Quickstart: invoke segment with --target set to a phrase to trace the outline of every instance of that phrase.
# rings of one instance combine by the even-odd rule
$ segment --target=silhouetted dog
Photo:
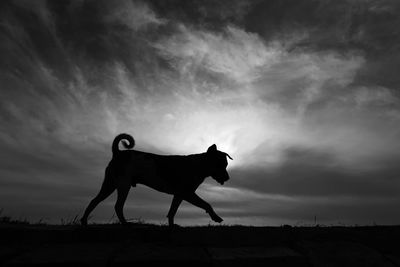
[[[180,204],[184,200],[203,209],[210,215],[211,219],[217,222],[222,222],[222,219],[214,211],[210,204],[199,197],[195,192],[198,187],[209,175],[222,185],[230,178],[226,170],[228,164],[227,157],[232,158],[226,153],[218,150],[215,144],[209,147],[205,153],[184,156],[172,155],[165,156],[132,150],[119,150],[118,145],[121,140],[126,149],[132,149],[135,144],[133,137],[127,134],[119,134],[114,140],[112,146],[113,156],[105,171],[105,177],[99,193],[89,204],[81,220],[82,225],[86,225],[88,217],[95,207],[117,189],[118,196],[115,206],[116,213],[121,223],[127,224],[123,214],[123,207],[131,186],[136,186],[137,183],[143,184],[162,192],[174,195],[170,209],[167,215],[170,227],[174,224],[174,217]]]

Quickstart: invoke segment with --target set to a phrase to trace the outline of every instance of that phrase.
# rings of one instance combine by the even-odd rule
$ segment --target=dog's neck
[[[212,163],[211,165],[211,160],[208,154],[206,152],[204,153],[191,155],[195,157],[199,160],[199,163],[198,170],[201,175],[201,178],[205,178],[204,179],[211,176],[211,169]]]

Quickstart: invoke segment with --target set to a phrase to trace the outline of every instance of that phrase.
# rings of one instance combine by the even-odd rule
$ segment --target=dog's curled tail
[[[134,138],[130,135],[125,133],[120,133],[122,134],[117,135],[114,140],[112,144],[112,151],[113,155],[114,155],[119,152],[120,152],[119,147],[119,145],[118,147],[120,141],[123,140],[123,144],[124,148],[128,149],[132,149],[134,147],[135,143],[135,142]]]

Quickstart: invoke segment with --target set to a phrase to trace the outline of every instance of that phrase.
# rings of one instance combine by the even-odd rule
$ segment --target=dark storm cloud
[[[283,164],[267,170],[261,167],[251,167],[243,169],[232,170],[232,174],[236,179],[232,183],[241,188],[247,188],[260,193],[277,194],[283,194],[289,196],[355,196],[397,196],[400,184],[397,178],[399,171],[399,163],[398,159],[381,159],[385,163],[373,170],[363,170],[353,169],[342,165],[341,161],[335,155],[325,151],[315,151],[307,149],[295,148],[291,148],[285,151]]]
[[[228,24],[239,24],[243,22],[243,20],[247,13],[257,1],[241,0],[228,0],[216,1],[212,0],[200,1],[197,0],[193,1],[169,0],[165,1],[148,1],[157,13],[162,14],[162,16],[170,20],[177,22],[214,29],[224,27]]]
[[[399,218],[391,214],[399,201],[396,195],[399,189],[398,174],[400,105],[398,90],[400,82],[397,72],[399,65],[399,1],[180,1],[2,1],[0,11],[0,130],[0,197],[5,209],[22,216],[56,218],[78,214],[100,185],[104,169],[110,157],[110,143],[115,134],[123,131],[134,134],[139,149],[161,153],[203,153],[212,142],[233,155],[231,187],[219,188],[211,181],[199,189],[200,193],[221,211],[229,223],[277,224],[304,221],[317,214],[326,222],[370,223],[377,218],[386,223],[398,223]],[[127,203],[127,217],[141,216],[154,221],[163,221],[170,197],[139,187]],[[180,214],[183,222],[191,224],[200,217],[203,224],[208,222],[201,211],[186,204]],[[101,220],[110,220],[114,199],[109,199],[97,214]]]
[[[290,50],[311,50],[324,51],[328,50],[341,52],[356,51],[363,53],[367,62],[360,70],[354,83],[369,84],[383,86],[395,90],[397,95],[399,80],[396,70],[400,63],[398,56],[399,52],[400,30],[400,19],[397,15],[400,11],[400,2],[391,0],[383,1],[354,1],[350,0],[328,1],[292,1],[258,1],[247,14],[245,21],[245,28],[250,31],[258,33],[266,39],[282,38],[286,39],[291,36],[298,36],[296,41],[289,41]]]
[[[397,16],[400,6],[398,2],[393,0],[383,1],[354,1],[350,0],[328,1],[320,0],[309,1],[305,0],[295,1],[288,0],[280,1],[258,1],[246,15],[247,17],[245,24],[247,30],[260,33],[263,36],[270,38],[276,36],[288,34],[304,33],[305,35],[299,44],[308,47],[316,49],[331,49],[335,50],[360,48],[369,53],[381,52],[386,53],[398,48],[396,44],[399,37],[396,25],[400,23],[398,16]]]
[[[117,61],[122,62],[132,73],[140,72],[140,68],[151,70],[143,58],[152,64],[158,60],[149,52],[152,48],[147,45],[147,39],[151,39],[151,34],[145,35],[146,30],[155,30],[157,33],[157,26],[164,23],[144,5],[135,5],[131,2],[127,1],[101,1],[65,2],[51,1],[49,7],[55,15],[55,22],[58,25],[57,32],[63,42],[71,51],[75,60],[85,65],[89,63],[88,68],[92,68],[101,69],[101,65]],[[134,65],[139,63],[139,67]]]

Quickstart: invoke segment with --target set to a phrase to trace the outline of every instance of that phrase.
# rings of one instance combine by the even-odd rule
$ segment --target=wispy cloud
[[[279,58],[282,52],[279,46],[271,44],[268,47],[257,34],[250,33],[236,27],[229,26],[222,32],[213,32],[202,30],[191,29],[183,25],[179,25],[177,33],[162,40],[155,44],[163,56],[172,60],[172,62],[182,74],[189,73],[191,74],[199,68],[201,68],[207,71],[222,75],[239,83],[248,83],[260,77],[260,69],[265,68],[275,63]]]
[[[136,31],[143,29],[145,29],[149,26],[157,26],[166,23],[166,20],[161,18],[151,9],[148,6],[145,2],[139,1],[126,1],[120,0],[118,1],[114,1],[111,3],[106,3],[106,5],[110,5],[107,12],[110,12],[105,17],[106,22],[111,23],[118,23],[126,26],[130,29]]]

